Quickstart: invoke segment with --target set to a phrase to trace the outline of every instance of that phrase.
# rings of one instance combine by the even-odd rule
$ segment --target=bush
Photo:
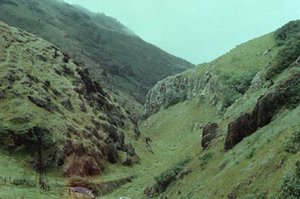
[[[289,153],[295,154],[300,151],[300,131],[297,131],[293,133],[293,134],[285,144],[284,147],[285,151]]]
[[[279,199],[299,199],[300,197],[300,163],[299,159],[296,163],[296,170],[295,175],[290,173],[285,176],[282,183],[280,192],[278,194],[276,198]]]
[[[156,184],[152,187],[158,187],[157,193],[158,192],[160,193],[164,192],[169,185],[170,184],[174,181],[175,181],[177,176],[184,168],[184,166],[191,160],[188,158],[181,161],[180,161],[174,166],[160,174],[159,176],[155,177]]]
[[[23,179],[14,179],[11,184],[18,186],[34,187],[36,184],[34,181],[22,178]]]
[[[252,147],[254,148],[252,148],[246,152],[245,156],[247,159],[251,159],[254,155],[256,151],[256,148]]]
[[[300,21],[298,20],[299,21],[294,21],[290,22],[275,32],[275,40],[278,46],[281,46],[277,55],[275,59],[275,63],[274,63],[267,69],[266,74],[266,79],[270,79],[274,76],[280,73],[285,69],[291,65],[298,57],[300,54]]]
[[[199,158],[200,160],[200,166],[201,168],[205,168],[206,164],[210,161],[208,160],[211,160],[213,156],[213,153],[206,153]]]
[[[224,107],[228,107],[234,103],[236,99],[237,99],[247,91],[251,85],[251,82],[257,72],[253,72],[255,71],[251,72],[245,73],[239,76],[233,76],[230,74],[224,74],[220,77],[224,80],[224,93],[223,91],[224,99]]]
[[[277,45],[283,45],[285,41],[289,40],[292,37],[296,34],[299,33],[300,29],[300,20],[296,20],[298,21],[292,21],[288,23],[279,29],[275,32],[275,39],[277,43]]]

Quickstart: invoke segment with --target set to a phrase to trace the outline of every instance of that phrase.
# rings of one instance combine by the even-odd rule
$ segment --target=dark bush
[[[293,134],[285,144],[284,147],[285,151],[289,153],[295,154],[300,151],[300,131],[297,131],[293,133]]]
[[[280,191],[277,196],[276,198],[279,199],[299,199],[300,197],[300,163],[299,159],[296,163],[296,167],[295,172],[297,174],[292,174],[290,173],[285,176],[282,183]]]
[[[300,22],[299,20],[297,21],[292,21],[287,24],[275,32],[275,39],[277,46],[281,46],[273,64],[267,69],[266,74],[266,79],[270,79],[274,76],[280,73],[285,69],[291,65],[300,55]]]
[[[298,34],[300,31],[300,20],[296,20],[298,21],[292,21],[288,23],[279,29],[275,32],[275,39],[277,43],[277,45],[282,45],[288,40],[296,34]]]
[[[224,94],[224,106],[225,108],[228,107],[234,103],[236,99],[237,99],[247,91],[251,85],[251,82],[257,72],[253,71],[251,72],[245,73],[238,76],[233,76],[230,74],[224,74],[220,77],[224,80],[223,96]]]
[[[206,153],[199,158],[200,162],[200,166],[201,168],[205,168],[206,164],[210,161],[208,160],[211,160],[214,154],[212,153]]]
[[[183,170],[185,166],[190,160],[189,158],[183,160],[178,162],[177,164],[163,172],[158,176],[157,176],[154,178],[156,182],[153,185],[146,188],[144,192],[147,196],[152,197],[153,197],[165,191],[169,185],[177,179],[177,175]]]
[[[34,181],[22,178],[23,179],[14,179],[11,184],[18,186],[34,187],[36,184]]]

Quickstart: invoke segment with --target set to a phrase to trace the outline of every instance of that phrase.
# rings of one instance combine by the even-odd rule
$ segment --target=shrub
[[[224,99],[224,107],[228,107],[234,103],[236,99],[237,99],[246,92],[249,88],[251,84],[251,82],[254,77],[256,73],[256,72],[253,71],[253,72],[244,73],[244,74],[237,76],[233,76],[229,74],[224,74],[220,77],[224,80],[224,93],[223,91]]]
[[[284,148],[286,152],[294,154],[300,151],[300,131],[297,131],[293,133],[293,134],[286,143],[285,142]]]
[[[18,186],[34,187],[36,184],[34,181],[22,178],[23,179],[14,179],[11,184]]]
[[[164,192],[169,185],[170,184],[174,181],[175,181],[178,174],[183,170],[185,165],[190,161],[190,158],[188,158],[181,161],[180,161],[174,166],[170,168],[154,178],[156,182],[152,187],[157,187],[157,192],[160,193]]]
[[[254,148],[252,148],[246,152],[245,156],[247,159],[251,159],[254,155],[256,150],[256,148],[252,147]]]
[[[296,34],[299,33],[300,29],[300,21],[298,20],[296,21],[292,21],[288,23],[282,27],[278,29],[275,33],[275,39],[277,43],[277,45],[283,45],[285,41],[286,41],[292,37]]]
[[[292,174],[290,173],[285,176],[282,183],[280,191],[277,196],[276,198],[279,199],[296,199],[300,198],[300,163],[299,159],[296,163],[296,174]]]
[[[298,20],[299,21],[294,21],[290,22],[275,32],[275,40],[278,46],[281,46],[273,64],[267,69],[266,74],[266,79],[270,79],[274,76],[280,73],[289,66],[297,59],[300,54],[300,21]]]
[[[211,158],[212,160],[213,154],[214,153],[209,152],[211,153],[206,153],[199,158],[200,160],[200,166],[201,168],[205,168],[206,164],[208,163]]]

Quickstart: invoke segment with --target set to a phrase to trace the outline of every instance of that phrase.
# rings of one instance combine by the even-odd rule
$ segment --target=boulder
[[[92,176],[101,174],[104,169],[104,165],[96,161],[94,157],[88,156],[79,156],[75,154],[71,154],[73,155],[67,157],[64,169],[64,176],[68,177],[75,176],[79,176],[83,177],[88,176]]]
[[[217,131],[218,127],[219,127],[217,123],[209,123],[205,125],[203,129],[201,145],[205,150],[209,145],[210,143],[217,135]]]

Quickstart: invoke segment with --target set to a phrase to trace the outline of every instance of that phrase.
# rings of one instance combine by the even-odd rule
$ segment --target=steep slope
[[[217,111],[218,116],[208,122],[195,116],[191,122],[190,133],[194,131],[195,125],[198,132],[202,131],[202,139],[191,141],[190,145],[198,145],[191,153],[197,154],[186,167],[183,174],[177,173],[171,167],[155,179],[155,183],[145,190],[145,194],[152,197],[189,198],[275,198],[281,187],[281,182],[285,174],[294,169],[296,161],[299,160],[299,118],[300,110],[299,106],[300,100],[300,47],[299,43],[300,21],[292,21],[273,33],[246,43],[239,46],[227,54],[210,63],[202,65],[197,69],[185,72],[174,77],[170,77],[160,82],[148,93],[145,108],[145,117],[155,114],[149,118],[150,122],[154,117],[158,121],[164,120],[159,115],[169,110],[185,111],[180,108],[182,102],[188,107],[193,106],[195,100],[198,104],[198,111],[206,114],[203,108],[203,104],[209,104],[212,113]],[[288,194],[281,194],[280,198],[300,196],[296,178],[294,181],[285,181],[282,193],[292,189]],[[177,124],[178,117],[182,118],[181,127],[187,120],[185,116],[175,115],[168,119],[175,125],[170,127],[175,133],[179,127]],[[211,124],[215,124],[217,130],[213,130]],[[199,129],[197,123],[201,124]],[[149,127],[148,131],[153,129]],[[153,126],[159,125],[154,123]]]
[[[291,22],[275,32],[253,40],[238,46],[227,54],[210,63],[201,65],[196,69],[166,79],[158,83],[149,93],[147,98],[145,119],[141,125],[142,137],[146,143],[135,143],[138,154],[141,158],[141,163],[133,168],[124,168],[114,167],[112,172],[102,177],[107,180],[128,176],[124,173],[130,173],[138,176],[135,180],[109,194],[106,198],[113,198],[124,196],[135,198],[244,198],[274,198],[281,190],[281,198],[286,198],[287,194],[299,194],[298,179],[285,174],[295,171],[295,164],[299,158],[300,147],[299,143],[300,87],[300,65],[299,61],[300,52],[296,50],[289,51],[285,49],[298,49],[297,38],[300,30],[291,24],[300,22]],[[280,44],[277,35],[282,32],[288,32],[289,39]],[[289,58],[285,67],[281,67],[281,57]],[[279,72],[269,75],[275,69]]]
[[[58,187],[64,184],[63,176],[67,177],[76,176],[90,176],[102,174],[105,168],[114,163],[121,162],[124,154],[128,153],[128,158],[135,157],[134,147],[124,141],[126,134],[126,140],[132,139],[134,134],[131,130],[133,126],[126,113],[120,106],[111,100],[110,94],[104,92],[101,86],[91,78],[86,68],[76,64],[64,53],[55,46],[24,31],[8,26],[0,21],[0,110],[0,144],[1,148],[0,155],[1,162],[0,179],[1,186],[0,191],[0,198],[13,198],[16,193],[20,191],[19,185],[35,192],[39,188],[34,188],[36,172],[50,172],[51,168],[57,171],[55,175],[59,180],[59,185],[52,185],[53,175],[50,175],[50,188],[55,190],[59,189],[63,195],[64,187]],[[22,195],[26,198],[39,198],[36,196]],[[5,171],[9,167],[13,168],[12,172]],[[59,192],[55,192],[55,198],[59,198]],[[12,191],[5,191],[11,186]]]
[[[255,75],[258,80],[260,79],[260,73],[258,73],[261,69],[269,66],[271,60],[273,60],[278,51],[278,47],[275,46],[274,36],[272,33],[245,43],[238,46],[226,54],[209,63],[202,64],[196,68],[187,71],[177,75],[169,77],[161,81],[152,88],[147,95],[145,106],[145,116],[148,116],[160,110],[175,104],[181,101],[188,100],[195,98],[206,100],[213,104],[220,113],[230,106],[237,99],[245,93]]]
[[[69,5],[60,1],[44,0],[45,1],[31,0],[2,0],[0,3],[0,19],[13,26],[19,27],[27,31],[35,34],[53,43],[71,55],[77,62],[82,63],[90,69],[93,76],[106,88],[114,91],[115,95],[121,103],[128,104],[134,99],[143,104],[148,90],[158,81],[170,75],[178,73],[186,69],[193,67],[193,65],[182,59],[175,57],[144,41],[121,24],[116,20],[103,14],[94,14],[76,6]]]

